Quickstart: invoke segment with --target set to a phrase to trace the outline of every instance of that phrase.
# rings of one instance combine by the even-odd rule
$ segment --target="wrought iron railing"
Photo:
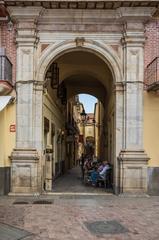
[[[8,57],[4,55],[0,55],[0,80],[8,81],[8,82],[12,83],[12,64],[8,58],[6,58]]]
[[[147,86],[147,89],[150,90],[158,90],[159,88],[159,57],[157,57],[149,64],[148,65],[145,71],[145,82]]]

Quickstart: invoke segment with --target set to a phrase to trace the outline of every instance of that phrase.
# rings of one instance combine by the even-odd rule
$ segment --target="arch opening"
[[[110,47],[112,46],[108,46],[105,44],[100,42],[92,41],[87,40],[82,47],[78,47],[75,42],[75,41],[70,40],[72,41],[66,41],[59,43],[55,44],[57,43],[51,45],[45,49],[39,61],[37,70],[36,75],[37,80],[40,81],[44,81],[45,74],[52,63],[62,56],[68,53],[76,52],[76,51],[92,53],[94,55],[95,55],[107,65],[113,77],[113,79],[114,83],[123,81],[122,64],[117,53]]]
[[[97,55],[89,51],[77,50],[75,51],[70,51],[59,55],[46,67],[45,78],[49,75],[48,73],[52,72],[51,77],[46,80],[45,88],[47,89],[46,93],[43,97],[44,141],[43,147],[44,149],[44,173],[43,179],[44,185],[44,190],[56,190],[56,178],[65,173],[76,166],[83,152],[87,159],[89,156],[92,160],[98,160],[99,164],[102,161],[108,161],[113,167],[114,161],[114,145],[115,137],[114,133],[115,125],[114,117],[115,111],[115,100],[113,91],[114,77],[108,65]],[[91,113],[86,113],[88,118],[83,122],[81,115],[82,111],[85,111],[85,106],[79,101],[79,95],[83,93],[90,94],[97,98],[97,101],[94,105],[94,111]],[[56,76],[58,79],[58,84],[53,87],[54,75],[53,64],[55,64],[57,69]],[[51,179],[50,182],[46,179],[48,168],[51,169],[49,178]],[[45,166],[48,164],[46,160],[49,154],[52,161],[49,162],[50,166]],[[92,134],[86,134],[87,130],[87,127]],[[87,149],[89,144],[91,146],[89,150]],[[114,181],[112,177],[110,181]]]

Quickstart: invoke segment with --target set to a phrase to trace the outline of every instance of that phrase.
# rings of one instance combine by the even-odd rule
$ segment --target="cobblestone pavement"
[[[32,233],[32,236],[22,239],[27,240],[98,240],[159,240],[159,197],[141,197],[120,196],[108,195],[80,195],[58,194],[60,195],[55,195],[35,197],[0,197],[0,222],[14,226]],[[117,233],[115,229],[118,224],[127,230],[120,233]],[[36,200],[48,201],[49,204],[34,204]],[[104,224],[108,222],[114,224],[113,228],[109,225],[108,229]],[[29,204],[12,204],[24,201]],[[92,230],[86,226],[94,224]],[[108,233],[102,233],[103,229],[108,231]],[[98,229],[95,229],[96,224],[98,225]]]
[[[32,235],[25,237],[21,237],[20,239],[29,240],[114,240],[159,240],[159,197],[137,196],[116,196],[110,193],[107,193],[103,188],[96,188],[82,184],[80,176],[80,168],[76,167],[60,178],[55,183],[52,194],[30,197],[0,197],[0,240],[16,240],[20,237],[9,237],[9,235],[4,239],[5,231],[12,234],[13,229],[15,236],[21,233],[22,231]]]

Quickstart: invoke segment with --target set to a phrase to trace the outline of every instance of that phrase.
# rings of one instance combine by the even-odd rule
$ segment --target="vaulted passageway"
[[[43,149],[44,151],[43,171],[44,169],[43,182],[44,190],[52,190],[56,184],[55,179],[77,165],[77,162],[85,148],[86,142],[92,136],[85,136],[86,129],[86,125],[89,125],[93,127],[93,135],[92,137],[96,143],[96,149],[92,154],[91,159],[98,159],[101,161],[108,160],[113,166],[115,161],[115,155],[114,151],[115,137],[114,133],[115,125],[115,120],[114,116],[115,112],[115,98],[113,90],[114,79],[109,68],[105,62],[93,53],[81,50],[64,53],[64,54],[54,60],[49,66],[45,76],[46,86],[45,84],[46,91],[43,97],[44,139]],[[91,94],[98,99],[95,111],[92,113],[93,119],[81,124],[81,114],[85,107],[80,103],[78,95],[82,93]],[[48,162],[48,154],[52,160]],[[82,142],[79,138],[83,138]]]

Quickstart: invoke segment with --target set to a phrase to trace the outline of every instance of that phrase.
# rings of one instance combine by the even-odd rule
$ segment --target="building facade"
[[[90,1],[37,1],[7,0],[1,3],[8,13],[8,24],[10,17],[13,23],[13,28],[9,36],[15,40],[8,45],[8,40],[0,44],[11,54],[12,64],[16,66],[16,75],[14,71],[16,91],[16,138],[15,147],[11,154],[11,194],[17,194],[43,192],[43,180],[45,173],[44,168],[46,168],[44,147],[47,137],[48,125],[47,121],[48,109],[52,112],[52,124],[55,124],[55,128],[63,130],[64,124],[63,108],[56,97],[57,89],[52,90],[46,98],[47,73],[52,63],[57,63],[59,67],[59,85],[64,81],[67,91],[67,99],[80,93],[88,93],[94,95],[100,100],[104,107],[103,123],[105,144],[104,145],[103,154],[109,153],[113,167],[113,184],[115,193],[135,192],[144,193],[148,191],[153,194],[159,192],[157,183],[159,178],[158,132],[159,105],[157,68],[158,64],[158,38],[159,34],[158,21],[158,1]],[[4,33],[8,34],[7,28]],[[46,146],[51,144],[47,141]],[[1,24],[1,34],[3,29]]]
[[[14,88],[15,78],[15,69],[16,49],[13,43],[14,34],[8,28],[8,14],[6,9],[3,4],[0,4],[0,195],[7,194],[10,190],[11,161],[10,157],[12,151],[15,146],[15,127],[16,119],[15,109],[16,93]]]

